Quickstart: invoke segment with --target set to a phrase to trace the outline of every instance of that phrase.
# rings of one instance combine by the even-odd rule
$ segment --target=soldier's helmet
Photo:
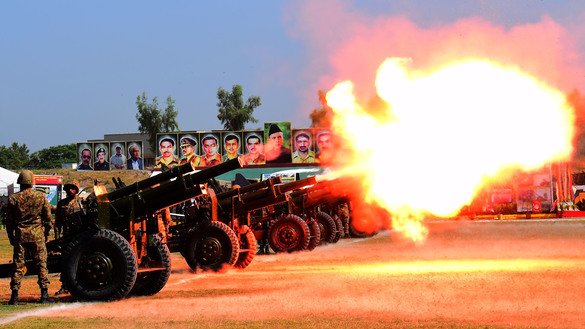
[[[33,185],[34,183],[34,175],[32,171],[28,170],[23,170],[19,175],[17,181],[18,184]]]
[[[71,189],[73,189],[77,192],[74,193],[79,193],[79,191],[80,187],[78,182],[74,180],[75,181],[69,182],[63,185],[63,190],[68,191]]]

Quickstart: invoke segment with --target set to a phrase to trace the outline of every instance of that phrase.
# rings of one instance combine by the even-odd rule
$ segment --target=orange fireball
[[[379,67],[375,83],[378,96],[387,103],[386,115],[373,116],[358,101],[353,93],[353,84],[349,81],[341,82],[327,93],[327,102],[334,112],[333,130],[342,137],[352,156],[346,168],[364,177],[363,182],[367,200],[386,208],[392,215],[392,227],[416,240],[424,239],[426,231],[421,222],[426,215],[453,216],[465,205],[488,183],[501,177],[510,169],[534,170],[552,161],[568,159],[572,152],[572,141],[574,133],[574,111],[567,102],[563,93],[515,67],[507,66],[484,59],[467,59],[453,62],[432,70],[424,71],[408,71],[409,58],[389,58]]]

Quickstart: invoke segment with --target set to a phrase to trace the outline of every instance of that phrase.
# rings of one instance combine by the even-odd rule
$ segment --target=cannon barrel
[[[290,195],[290,201],[294,204],[299,207],[307,208],[316,206],[320,204],[328,202],[345,197],[355,190],[356,186],[359,186],[355,178],[349,177],[341,177],[334,179],[321,181],[305,189],[293,191]]]
[[[182,171],[185,167],[176,171],[172,175],[166,174],[167,180],[140,191],[135,190],[131,193],[110,201],[110,211],[115,213],[110,213],[110,219],[118,217],[128,218],[133,217],[140,217],[174,205],[202,194],[199,184],[203,184],[208,180],[222,174],[243,167],[239,157],[220,164],[207,168],[195,173],[191,173],[183,175]],[[108,194],[108,198],[112,193],[120,191],[118,190]]]
[[[252,184],[228,191],[223,193],[217,194],[217,199],[221,201],[221,200],[225,199],[230,198],[237,195],[242,195],[251,191],[259,190],[273,185],[282,183],[282,179],[279,177],[270,177],[272,178],[256,183]]]
[[[314,176],[310,177],[307,177],[307,178],[296,181],[291,182],[280,185],[277,186],[278,192],[283,194],[292,191],[307,187],[313,185],[317,183],[317,178]]]
[[[112,201],[122,197],[130,195],[135,192],[140,191],[153,186],[174,178],[181,176],[190,172],[194,171],[194,169],[190,162],[180,166],[174,167],[169,170],[156,175],[137,182],[127,186],[108,193],[108,199]]]
[[[313,176],[302,180],[276,185],[281,179],[276,180],[272,178],[263,182],[250,185],[245,187],[247,192],[238,194],[236,190],[217,195],[219,205],[225,210],[230,209],[232,213],[237,215],[242,214],[265,207],[276,204],[287,202],[287,193],[291,191],[315,184],[317,179]]]

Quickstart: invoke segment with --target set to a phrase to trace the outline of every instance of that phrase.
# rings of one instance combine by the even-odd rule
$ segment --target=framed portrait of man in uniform
[[[313,133],[312,129],[292,129],[292,140],[293,148],[292,159],[292,163],[314,163],[316,159],[316,155],[314,147],[313,138]]]
[[[109,142],[99,142],[93,144],[94,156],[94,161],[93,166],[95,171],[105,171],[110,170],[109,155]]]
[[[316,162],[323,164],[330,164],[333,159],[334,151],[334,144],[333,137],[330,130],[326,129],[319,129],[315,131],[316,145]]]
[[[186,163],[191,163],[193,167],[197,167],[201,166],[201,161],[199,145],[199,134],[196,132],[186,132],[178,135],[179,144],[180,150],[180,161],[179,165],[182,165]]]
[[[78,161],[77,170],[93,170],[93,158],[92,153],[93,147],[92,143],[77,143],[77,147]]]
[[[245,152],[242,158],[247,165],[264,165],[266,162],[266,158],[264,152],[264,144],[263,135],[264,135],[262,130],[255,130],[251,131],[243,131],[243,141],[245,149]]]
[[[201,161],[201,167],[213,166],[222,162],[221,151],[220,137],[220,133],[212,132],[201,132],[200,135],[200,142],[202,150]]]
[[[226,131],[221,134],[223,145],[223,153],[222,158],[223,162],[233,159],[239,156],[241,156],[242,152],[242,132],[238,132]]]
[[[179,159],[177,153],[177,134],[157,134],[158,151],[158,155],[155,161],[155,169],[162,170],[166,170],[174,167],[179,164]]]

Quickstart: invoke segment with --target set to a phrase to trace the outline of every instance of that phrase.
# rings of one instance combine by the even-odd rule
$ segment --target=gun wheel
[[[62,281],[75,299],[102,301],[122,299],[130,292],[135,283],[137,275],[137,260],[128,241],[116,232],[105,229],[100,229],[95,231],[80,234],[69,243],[64,254],[62,266]]]
[[[162,238],[158,235],[153,235],[151,243],[147,248],[147,255],[142,258],[136,282],[131,292],[132,295],[145,296],[153,295],[159,292],[166,285],[171,273],[171,256],[167,245],[162,243]],[[156,268],[158,270],[148,270]]]
[[[356,238],[366,238],[371,237],[377,234],[378,233],[377,231],[371,232],[366,232],[359,229],[355,227],[353,217],[350,217],[349,221],[349,225],[348,229],[351,237]]]
[[[193,271],[202,270],[207,270],[220,271],[226,266],[232,266],[236,263],[240,249],[238,239],[234,231],[224,223],[216,221],[212,221],[207,225],[205,225],[193,232],[187,245],[187,247],[184,251],[185,258],[187,263]]]
[[[337,227],[335,222],[332,217],[328,214],[324,212],[316,212],[316,220],[319,226],[321,235],[321,239],[320,240],[322,244],[327,243],[332,243],[336,242],[335,240],[335,236],[337,232]]]
[[[234,267],[240,269],[244,269],[251,263],[255,256],[257,251],[257,241],[254,235],[254,232],[246,225],[241,226],[241,232],[246,232],[241,234],[240,235],[240,252],[237,260]]]
[[[332,217],[336,225],[337,230],[334,236],[332,243],[337,243],[340,239],[344,230],[342,222],[338,215],[334,215],[336,216]]]
[[[310,234],[310,239],[309,244],[307,248],[307,250],[313,250],[319,245],[320,241],[320,237],[321,235],[319,225],[317,221],[310,219],[307,223],[309,228]]]
[[[268,233],[270,247],[276,252],[292,252],[307,249],[310,239],[310,234],[308,225],[304,220],[297,216],[292,214],[288,214],[280,217],[275,220],[270,227]]]

